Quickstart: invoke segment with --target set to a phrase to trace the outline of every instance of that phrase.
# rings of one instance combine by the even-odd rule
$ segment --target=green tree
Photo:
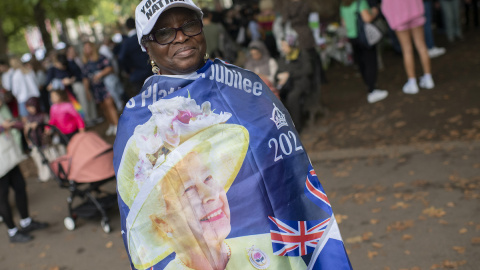
[[[2,0],[0,3],[0,32],[0,55],[4,55],[7,53],[9,40],[12,36],[17,35],[20,31],[26,27],[35,25],[39,27],[46,49],[51,50],[52,48],[51,37],[45,24],[46,19],[54,20],[58,19],[63,22],[68,18],[76,18],[80,15],[91,13],[96,4],[96,0]]]

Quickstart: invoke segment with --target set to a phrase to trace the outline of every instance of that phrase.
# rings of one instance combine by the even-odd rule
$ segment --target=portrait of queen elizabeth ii
[[[228,113],[216,113],[211,110],[209,102],[204,102],[200,107],[192,98],[176,97],[169,100],[160,100],[149,107],[152,117],[144,124],[137,127],[128,143],[120,164],[118,176],[118,188],[121,198],[130,208],[127,220],[127,230],[128,248],[133,264],[139,269],[145,269],[154,265],[172,253],[176,252],[176,257],[165,269],[225,269],[231,254],[231,247],[224,241],[230,232],[230,210],[226,194],[242,165],[247,151],[249,139],[248,131],[242,126],[224,123],[232,116]]]

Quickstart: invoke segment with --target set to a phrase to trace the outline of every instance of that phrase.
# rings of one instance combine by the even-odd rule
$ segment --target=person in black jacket
[[[311,92],[314,91],[312,87],[312,77],[313,73],[312,64],[310,60],[309,53],[304,49],[300,49],[298,46],[298,39],[295,37],[287,37],[286,40],[281,41],[281,49],[284,55],[278,62],[278,71],[276,76],[278,88],[280,92],[281,99],[289,111],[296,128],[299,133],[300,133],[304,125],[305,115],[304,105],[306,96]]]
[[[129,78],[130,83],[133,85],[133,94],[136,95],[143,85],[144,81],[150,76],[152,75],[151,68],[149,64],[149,58],[147,54],[142,51],[138,43],[135,26],[135,20],[132,18],[128,18],[126,22],[127,29],[129,30],[127,37],[122,44],[118,57],[121,69],[127,73]]]

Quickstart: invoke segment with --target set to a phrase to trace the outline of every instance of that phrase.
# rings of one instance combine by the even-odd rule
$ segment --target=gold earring
[[[150,63],[152,67],[152,72],[155,74],[159,74],[160,70],[160,69],[157,65],[152,59],[151,62],[152,63]]]
[[[204,59],[206,62],[209,58],[209,54],[207,52],[204,57]]]

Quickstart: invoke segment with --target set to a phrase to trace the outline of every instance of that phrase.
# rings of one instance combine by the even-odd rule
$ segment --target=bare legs
[[[118,116],[116,108],[111,97],[109,97],[102,102],[101,105],[102,110],[106,118],[110,125],[117,126],[118,122]]]
[[[431,77],[431,68],[430,59],[425,41],[423,25],[414,28],[401,31],[395,31],[402,49],[405,71],[409,80],[402,90],[406,93],[411,94],[418,94],[418,86],[416,85],[415,66],[414,53],[412,43],[413,38],[413,43],[419,55],[424,75],[420,82],[420,86],[424,88],[430,89],[434,87],[432,78]]]
[[[397,36],[399,40],[402,50],[405,70],[407,74],[408,78],[415,78],[415,65],[413,48],[412,43],[412,38],[416,49],[419,54],[421,62],[422,67],[425,74],[431,74],[430,59],[428,55],[428,50],[425,43],[423,25],[415,28],[402,31],[396,31]]]

